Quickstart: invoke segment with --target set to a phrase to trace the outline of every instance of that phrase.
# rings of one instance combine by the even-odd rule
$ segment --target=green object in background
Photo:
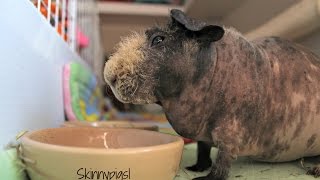
[[[70,67],[70,79],[69,86],[71,99],[72,109],[77,119],[81,121],[91,121],[104,120],[104,110],[105,100],[100,89],[96,78],[94,74],[88,68],[83,65],[79,63],[71,63],[66,65]]]
[[[22,166],[22,162],[18,159],[15,147],[11,149],[5,150],[0,151],[0,179],[3,180],[26,180],[26,176]]]

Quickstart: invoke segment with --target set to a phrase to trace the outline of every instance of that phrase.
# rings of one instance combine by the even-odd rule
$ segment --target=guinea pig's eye
[[[160,43],[164,40],[164,37],[162,36],[155,36],[152,41],[151,47],[152,46],[156,45]]]

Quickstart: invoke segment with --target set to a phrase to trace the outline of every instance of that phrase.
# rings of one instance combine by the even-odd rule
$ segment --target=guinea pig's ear
[[[224,35],[224,31],[223,27],[215,25],[207,25],[209,26],[205,26],[204,28],[197,32],[195,32],[197,38],[201,41],[212,42],[220,40],[223,36]]]
[[[170,10],[170,15],[172,19],[171,24],[172,26],[176,26],[183,29],[190,31],[195,37],[201,41],[212,42],[220,40],[223,37],[224,33],[224,29],[220,26],[212,25],[208,25],[204,22],[193,19],[189,17],[183,12],[181,10],[175,9]]]
[[[170,12],[170,15],[172,19],[172,22],[171,22],[173,26],[178,26],[183,27],[191,31],[199,31],[205,27],[206,23],[204,22],[198,21],[194,19],[188,17],[185,13],[180,10],[176,9],[172,9]]]

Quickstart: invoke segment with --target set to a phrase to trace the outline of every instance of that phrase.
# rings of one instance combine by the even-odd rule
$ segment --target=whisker
[[[136,92],[139,86],[137,86],[134,91],[131,95],[131,96],[135,96],[134,95]]]

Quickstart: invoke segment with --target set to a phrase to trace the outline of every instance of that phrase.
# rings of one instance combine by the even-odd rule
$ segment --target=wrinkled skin
[[[320,155],[320,59],[309,51],[294,43],[275,37],[264,38],[249,42],[240,34],[233,29],[217,26],[208,25],[185,16],[181,11],[171,10],[171,20],[166,27],[156,27],[148,30],[143,34],[136,34],[123,41],[115,53],[106,64],[104,73],[106,81],[120,101],[134,103],[156,103],[161,104],[169,121],[175,130],[181,135],[198,141],[198,160],[196,165],[187,168],[194,171],[203,171],[211,166],[210,151],[211,146],[216,146],[219,150],[216,162],[212,164],[211,172],[205,177],[201,177],[196,179],[221,180],[226,179],[233,159],[239,156],[248,156],[256,160],[272,162],[280,162],[293,160],[303,157]],[[307,173],[319,176],[319,165]]]

